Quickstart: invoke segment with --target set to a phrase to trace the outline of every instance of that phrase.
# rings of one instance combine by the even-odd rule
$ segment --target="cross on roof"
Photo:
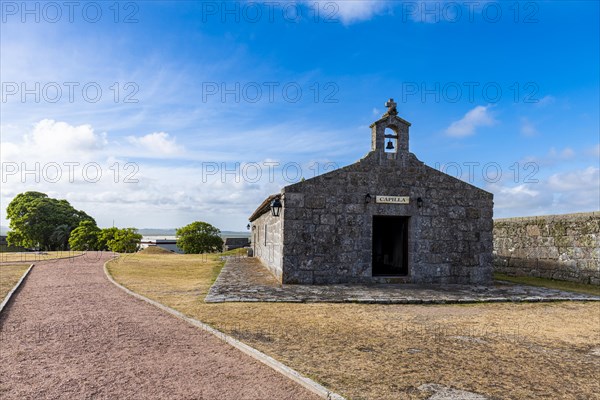
[[[385,103],[385,107],[389,108],[387,113],[391,115],[397,115],[397,110],[396,108],[397,104],[392,97]]]

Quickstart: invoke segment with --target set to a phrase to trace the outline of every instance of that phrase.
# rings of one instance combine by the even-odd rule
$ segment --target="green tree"
[[[7,217],[10,221],[9,226],[11,230],[6,238],[10,245],[27,247],[29,248],[36,247],[46,250],[59,249],[65,246],[69,236],[69,232],[77,227],[82,220],[89,220],[95,222],[89,215],[72,207],[68,201],[50,198],[44,193],[31,191],[18,194],[10,203],[7,208]]]
[[[121,253],[132,253],[138,251],[142,236],[141,234],[137,233],[137,229],[133,228],[126,228],[120,229],[112,227],[114,228],[110,228],[104,229],[100,235],[100,245],[104,246],[105,245],[108,250]]]
[[[183,250],[187,254],[195,254],[222,251],[223,241],[220,235],[220,230],[213,226],[205,222],[197,221],[176,230],[177,240],[177,246]]]
[[[67,224],[63,224],[56,227],[52,233],[50,237],[50,241],[51,245],[54,249],[66,250],[68,246],[68,242],[70,234],[72,228]],[[83,221],[89,221],[88,219]]]
[[[106,228],[101,230],[101,231],[98,235],[98,240],[97,249],[100,250],[104,251],[109,250],[108,242],[113,241],[119,229],[115,227],[109,227],[111,228]]]
[[[71,250],[77,250],[81,251],[90,250],[103,250],[100,246],[99,237],[101,231],[92,220],[84,220],[71,232],[68,241]]]

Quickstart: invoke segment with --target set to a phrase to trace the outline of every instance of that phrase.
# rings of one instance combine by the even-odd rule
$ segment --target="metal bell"
[[[389,140],[386,147],[387,150],[393,150],[394,148],[393,142],[390,140]]]

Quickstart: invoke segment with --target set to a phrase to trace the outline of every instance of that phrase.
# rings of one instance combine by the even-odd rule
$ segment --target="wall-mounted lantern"
[[[271,211],[273,216],[275,217],[279,217],[282,208],[282,204],[279,198],[275,198],[271,203]]]
[[[369,204],[371,201],[371,196],[368,192],[365,196],[365,201],[364,199],[365,204]]]
[[[418,197],[417,200],[417,206],[418,208],[422,208],[423,204],[423,199],[420,197]]]
[[[249,229],[250,231],[251,226],[249,223],[246,227],[248,231]]]

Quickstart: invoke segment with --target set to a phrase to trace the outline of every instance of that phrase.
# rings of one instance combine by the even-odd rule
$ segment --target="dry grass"
[[[116,280],[133,290],[168,305],[234,336],[352,399],[424,399],[427,394],[416,389],[420,384],[433,382],[498,398],[531,399],[553,398],[570,399],[599,399],[600,386],[600,303],[551,303],[418,306],[412,305],[249,303],[206,304],[202,300],[223,265],[216,256],[169,255],[165,256],[136,255],[111,262],[109,270]]]
[[[145,254],[139,253],[118,258],[109,263],[109,271],[114,278],[132,290],[176,308],[175,305],[188,308],[201,301],[218,275],[223,264],[215,255],[184,255],[171,253],[162,255],[152,254]]]
[[[0,253],[0,262],[5,263],[24,262],[33,263],[31,262],[50,260],[60,258],[64,258],[76,256],[83,254],[83,252],[79,251],[50,251],[48,252],[10,252]]]
[[[16,265],[0,265],[0,303],[5,298],[8,293],[15,285],[21,277],[29,267],[29,264],[18,264]]]

